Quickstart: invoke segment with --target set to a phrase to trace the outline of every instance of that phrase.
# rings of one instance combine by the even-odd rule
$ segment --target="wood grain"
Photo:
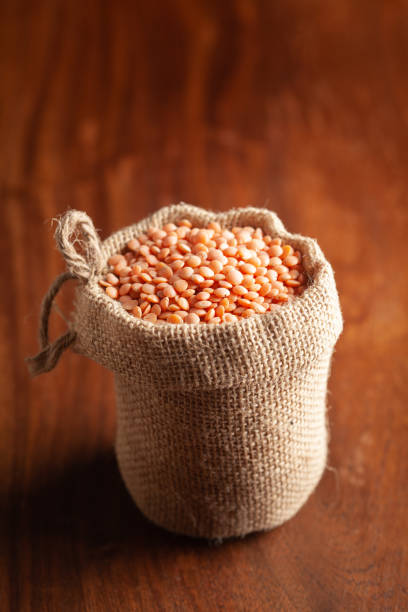
[[[407,290],[408,38],[408,5],[402,0],[346,0],[209,1],[165,0],[159,3],[131,1],[4,0],[0,9],[2,111],[0,118],[1,227],[0,252],[2,287],[0,326],[0,608],[6,611],[263,610],[408,610],[408,535]],[[103,237],[165,204],[181,200],[217,209],[246,204],[267,205],[282,217],[289,229],[316,237],[335,269],[346,325],[334,359],[328,400],[331,436],[329,466],[316,492],[293,520],[275,531],[218,546],[171,535],[148,523],[134,507],[120,479],[112,450],[115,422],[114,391],[111,373],[69,352],[52,374],[30,381],[22,359],[36,350],[36,331],[40,299],[63,265],[52,241],[51,219],[70,206],[88,211]],[[69,312],[73,290],[67,286],[58,302],[62,311]],[[54,336],[65,328],[56,314],[51,327]]]

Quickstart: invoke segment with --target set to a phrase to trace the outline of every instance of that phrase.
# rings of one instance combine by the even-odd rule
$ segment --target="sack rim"
[[[174,337],[194,337],[217,333],[224,327],[239,329],[242,325],[245,329],[258,327],[261,318],[265,324],[280,320],[289,309],[291,315],[301,314],[305,307],[310,307],[319,295],[325,294],[329,303],[331,299],[331,293],[334,286],[338,309],[338,299],[331,266],[324,256],[316,240],[287,230],[277,214],[269,209],[249,206],[229,209],[228,211],[215,212],[193,205],[182,202],[163,207],[137,222],[114,232],[101,243],[102,262],[106,262],[110,255],[123,249],[129,239],[146,230],[151,225],[160,225],[183,218],[189,218],[196,222],[207,223],[211,221],[217,221],[229,228],[242,222],[246,226],[245,218],[256,216],[263,222],[258,225],[264,228],[267,223],[267,230],[284,239],[301,251],[310,283],[302,295],[270,312],[245,319],[241,319],[224,325],[210,323],[185,325],[160,325],[134,317],[127,312],[118,301],[109,298],[98,283],[101,277],[107,270],[107,266],[91,268],[90,275],[87,281],[81,285],[81,291],[92,293],[92,300],[96,299],[107,315],[120,319],[122,324],[129,329],[155,336],[157,332]],[[339,328],[336,338],[341,331]]]

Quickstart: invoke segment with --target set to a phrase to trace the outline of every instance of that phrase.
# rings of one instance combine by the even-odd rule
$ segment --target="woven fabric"
[[[326,392],[331,357],[335,343],[342,329],[342,318],[332,269],[314,240],[287,232],[277,216],[266,209],[244,208],[216,214],[183,203],[164,208],[141,222],[117,232],[102,243],[100,262],[91,268],[89,280],[78,286],[72,326],[77,334],[73,349],[95,360],[115,373],[118,414],[116,449],[120,469],[128,490],[143,513],[154,522],[172,531],[207,538],[224,538],[272,528],[287,520],[297,512],[317,485],[325,466],[327,449],[326,414]],[[118,302],[111,300],[97,283],[106,270],[102,266],[110,255],[123,249],[127,241],[152,225],[158,226],[186,217],[199,226],[216,219],[224,227],[247,226],[261,227],[268,234],[281,237],[301,252],[310,283],[303,295],[269,313],[227,324],[155,325],[130,316]]]

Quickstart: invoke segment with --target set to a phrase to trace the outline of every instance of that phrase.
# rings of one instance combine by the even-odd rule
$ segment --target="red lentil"
[[[112,286],[108,286],[105,290],[108,296],[114,299],[116,299],[117,298],[119,294],[117,289],[116,288]]]
[[[194,228],[189,220],[183,219],[176,224],[168,223],[162,228],[150,228],[146,233],[129,240],[123,253],[113,254],[108,260],[108,271],[99,284],[109,297],[119,301],[129,314],[154,324],[170,324],[227,323],[273,311],[279,305],[302,294],[306,286],[307,277],[303,268],[301,253],[280,239],[265,235],[260,228],[235,227],[230,230],[222,228],[217,222],[210,222],[206,228]]]

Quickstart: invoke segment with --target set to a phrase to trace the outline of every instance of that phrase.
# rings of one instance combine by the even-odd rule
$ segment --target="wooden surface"
[[[408,114],[408,3],[401,1],[360,0],[194,1],[37,1],[5,0],[1,6],[1,211],[0,256],[2,275],[0,334],[0,610],[91,612],[149,610],[314,610],[408,610],[407,216]],[[251,203],[277,210],[289,229],[316,237],[334,267],[346,324],[334,358],[328,399],[331,436],[329,466],[314,495],[294,519],[277,530],[217,546],[168,534],[145,521],[130,499],[119,476],[112,449],[116,412],[112,375],[86,359],[67,352],[54,372],[30,381],[22,358],[34,352],[40,299],[64,265],[53,243],[50,219],[70,206],[88,211],[104,237],[165,204],[181,199],[218,210]],[[73,289],[66,287],[58,301],[61,311],[69,312]],[[52,332],[54,338],[66,325],[54,314]]]

